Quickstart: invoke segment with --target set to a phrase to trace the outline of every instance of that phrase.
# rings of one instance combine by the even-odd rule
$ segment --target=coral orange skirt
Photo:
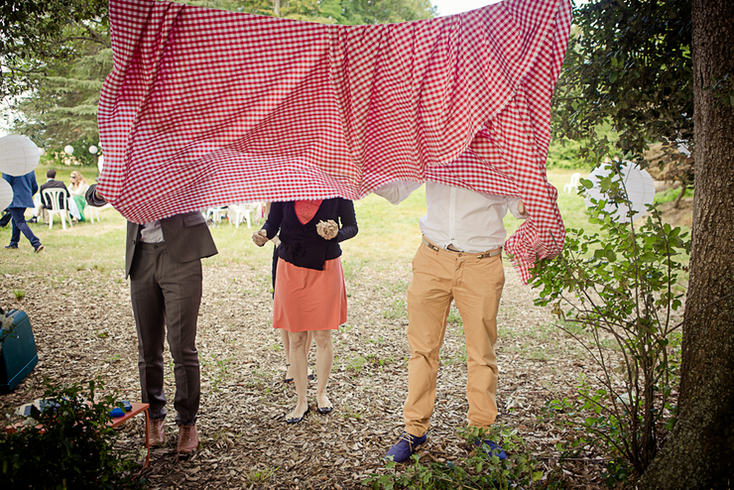
[[[311,330],[334,330],[347,321],[347,305],[345,283],[340,258],[326,261],[322,271],[299,267],[278,258],[273,309],[273,326],[292,332],[299,332]]]

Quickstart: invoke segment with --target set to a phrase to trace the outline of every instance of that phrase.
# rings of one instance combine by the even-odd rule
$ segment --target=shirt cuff
[[[392,204],[398,204],[404,200],[414,191],[420,187],[423,183],[410,181],[394,181],[383,186],[375,190],[374,193],[384,198]]]

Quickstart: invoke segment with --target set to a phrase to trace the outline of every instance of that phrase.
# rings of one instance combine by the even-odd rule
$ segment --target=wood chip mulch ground
[[[365,488],[361,482],[369,475],[385,471],[381,459],[402,431],[402,406],[407,390],[407,357],[405,292],[410,279],[409,264],[399,263],[378,271],[365,268],[347,274],[350,318],[334,337],[335,364],[329,387],[335,411],[326,417],[312,411],[301,424],[290,426],[282,418],[296,400],[294,387],[284,384],[285,361],[279,333],[271,327],[270,271],[241,266],[223,267],[205,265],[204,294],[200,312],[198,341],[202,370],[202,401],[198,424],[202,442],[200,450],[186,459],[175,454],[174,410],[170,402],[166,447],[152,450],[150,466],[143,472],[152,489],[233,489],[238,488],[332,489]],[[119,392],[120,398],[139,402],[136,337],[129,297],[129,286],[119,271],[80,270],[68,276],[5,275],[1,293],[4,306],[26,310],[32,322],[40,360],[37,367],[13,393],[0,397],[0,415],[6,417],[19,406],[41,396],[44,378],[56,384],[87,381],[101,375],[106,390]],[[575,342],[554,325],[551,310],[533,306],[534,291],[522,283],[509,265],[499,319],[499,421],[515,428],[547,473],[564,482],[564,488],[603,488],[599,475],[602,465],[592,459],[558,464],[557,443],[571,437],[567,427],[547,417],[543,409],[549,400],[574,395],[580,374],[593,380],[597,369]],[[437,403],[427,444],[422,448],[422,461],[453,461],[468,455],[468,447],[456,432],[465,422],[466,353],[458,314],[453,311],[441,355]],[[144,426],[141,416],[121,428],[120,445],[129,451],[142,446]],[[173,401],[172,360],[167,352],[167,397]],[[26,292],[20,301],[13,296],[13,289]],[[315,382],[310,394],[315,404]],[[309,360],[313,366],[315,347]]]

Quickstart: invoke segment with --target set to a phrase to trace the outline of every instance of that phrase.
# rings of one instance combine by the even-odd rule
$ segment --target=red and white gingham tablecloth
[[[531,216],[506,243],[523,280],[528,280],[527,268],[536,258],[556,255],[566,234],[557,205],[557,190],[547,182],[545,165],[550,137],[550,102],[568,42],[571,16],[569,0],[508,0],[454,16],[396,24],[352,26],[327,25],[229,12],[152,0],[109,0],[114,66],[103,87],[98,114],[101,144],[106,159],[97,190],[126,218],[142,223],[193,210],[239,202],[308,199],[341,196],[355,201],[392,180],[433,181],[489,193],[522,197]]]

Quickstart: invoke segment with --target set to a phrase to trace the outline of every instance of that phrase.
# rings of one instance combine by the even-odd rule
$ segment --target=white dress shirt
[[[140,226],[140,241],[144,243],[160,243],[164,241],[161,225],[159,220],[152,222],[146,223]]]
[[[527,215],[521,215],[518,210],[519,198],[484,194],[457,187],[452,187],[427,181],[426,188],[427,214],[419,219],[420,228],[425,237],[437,246],[448,249],[449,245],[462,252],[477,253],[495,249],[504,245],[506,234],[503,219],[508,210],[518,219],[527,218]],[[374,192],[396,205],[406,198],[421,185],[420,183],[400,181],[388,184]]]

